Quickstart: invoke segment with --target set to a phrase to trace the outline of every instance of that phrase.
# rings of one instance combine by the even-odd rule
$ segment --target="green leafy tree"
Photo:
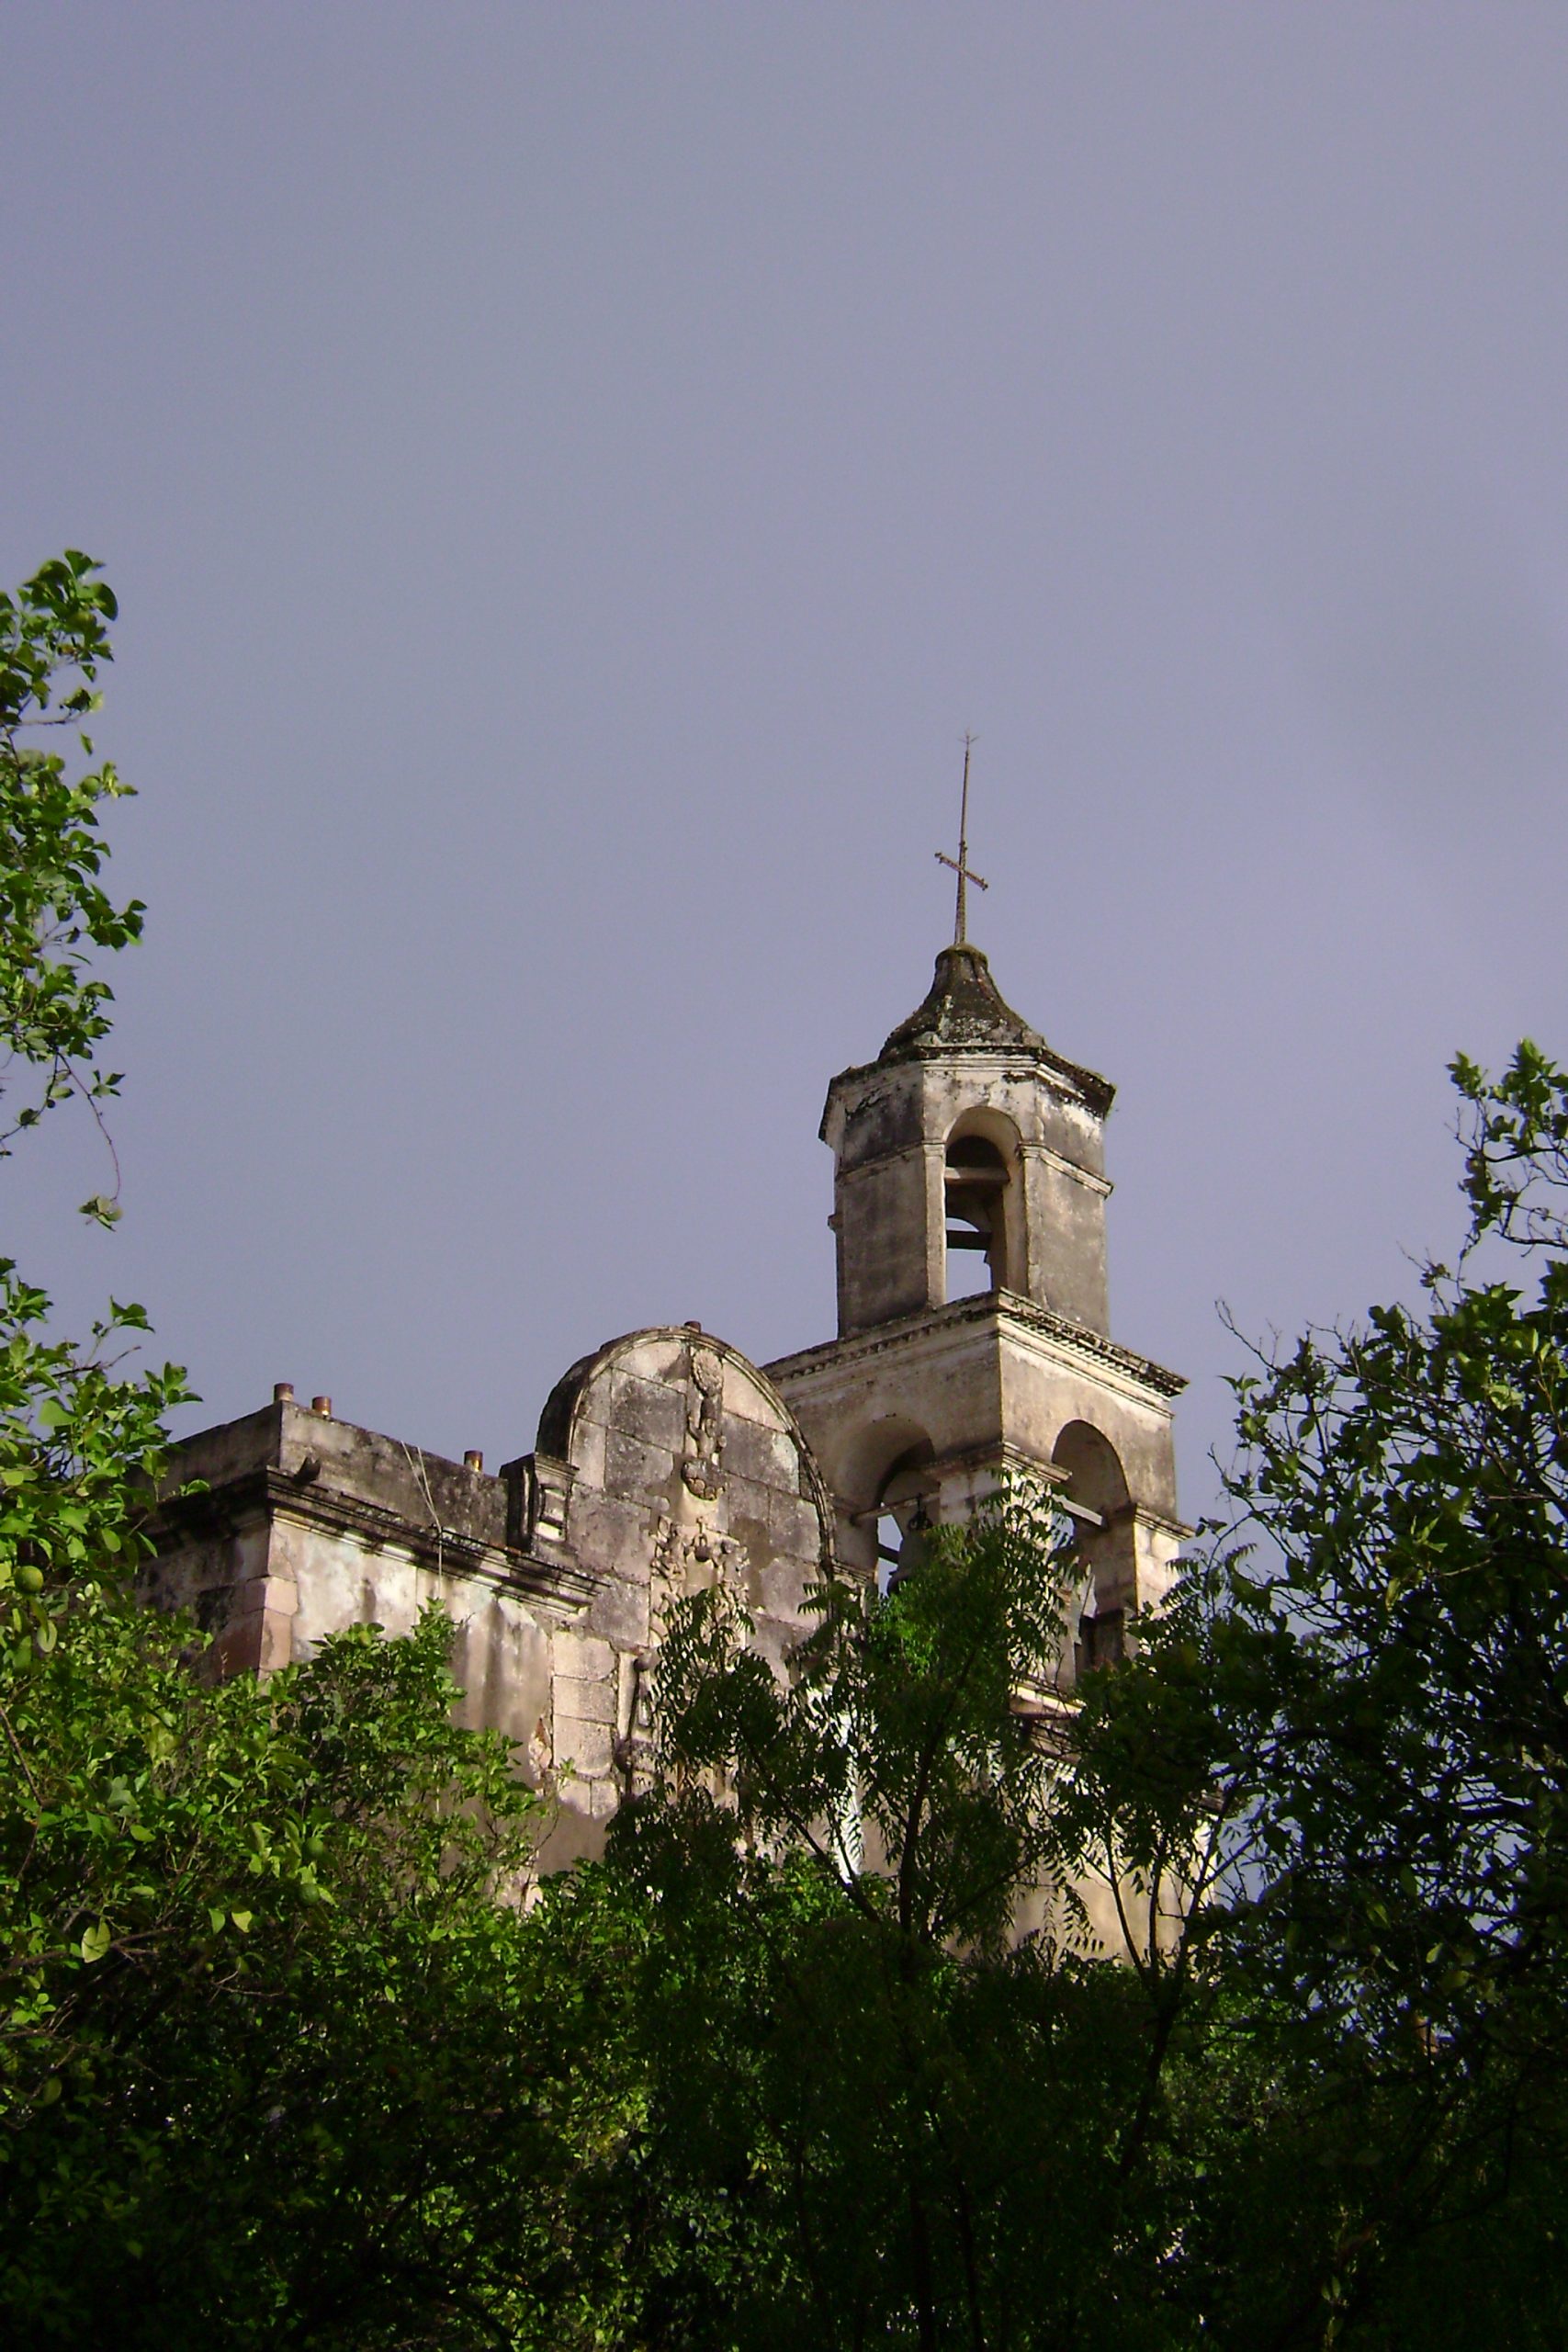
[[[1169,2058],[1186,2088],[1166,2107],[1182,2163],[1203,2165],[1205,2222],[1183,2240],[1181,2291],[1212,2332],[1247,2345],[1345,2343],[1559,2345],[1567,2205],[1561,2187],[1568,2108],[1568,1272],[1563,1254],[1568,1077],[1527,1043],[1499,1081],[1457,1061],[1471,1224],[1457,1269],[1427,1268],[1422,1306],[1377,1308],[1355,1329],[1313,1333],[1238,1379],[1240,1455],[1228,1481],[1242,1523],[1189,1573],[1126,1672],[1089,1690],[1079,1726],[1080,1775],[1062,1818],[1081,1849],[1107,1827],[1124,1862],[1181,1852],[1198,1890]]]
[[[1568,1079],[1528,1046],[1498,1082],[1459,1063],[1471,1228],[1457,1271],[1429,1268],[1422,1306],[1377,1308],[1353,1330],[1313,1333],[1238,1379],[1240,1453],[1230,1481],[1240,1523],[1197,1553],[1122,1668],[1089,1677],[1051,1733],[1016,1702],[1050,1686],[1072,1563],[1018,1498],[966,1533],[946,1532],[888,1602],[829,1578],[818,1629],[783,1686],[746,1647],[744,1617],[716,1591],[678,1611],[660,1661],[658,1769],[649,1794],[617,1821],[607,1862],[555,1892],[548,1928],[594,1938],[617,1985],[581,2075],[620,2089],[602,2109],[590,2229],[571,2231],[587,2297],[614,2343],[1033,2346],[1435,2346],[1562,2345],[1568,1897],[1568,1579],[1563,1222]],[[1088,1884],[1121,1892],[1126,1953],[1100,1957],[1075,1933]],[[1495,1260],[1521,1249],[1524,1280]]]
[[[205,1679],[194,1626],[140,1606],[134,1579],[168,1462],[165,1415],[189,1394],[177,1368],[130,1372],[122,1354],[148,1327],[140,1308],[113,1306],[85,1351],[50,1334],[47,1297],[0,1266],[0,2309],[18,2339],[133,2345],[493,2343],[497,2327],[465,2294],[466,2181],[493,2133],[523,1976],[520,1908],[538,1811],[501,1740],[454,1727],[449,1626],[434,1612],[404,1642],[357,1628],[265,1684]],[[88,959],[139,935],[141,908],[116,908],[102,889],[102,805],[125,789],[107,764],[71,778],[63,754],[33,749],[27,730],[78,721],[93,705],[115,603],[85,558],[71,553],[0,603],[0,1050],[22,1102],[11,1136],[73,1093],[97,1111],[118,1080],[98,1067],[111,998]],[[526,2099],[517,2098],[506,2144],[526,2134]]]
[[[157,2346],[291,2341],[363,2345],[488,2341],[465,2307],[466,2180],[495,2128],[523,1923],[509,1901],[533,1849],[533,1808],[500,1742],[453,1729],[448,1624],[434,1611],[404,1641],[355,1628],[261,1687],[247,1678],[211,1689],[193,1676],[179,1626],[133,1608],[80,1625],[32,1678],[15,1721],[31,1802],[17,1809],[5,1891],[14,1943],[0,2297],[33,2338]]]
[[[652,1785],[616,1818],[606,1860],[547,1891],[539,1936],[594,1940],[607,1993],[581,2075],[604,2092],[597,2158],[575,2171],[573,2197],[592,2197],[592,2226],[572,2231],[583,2287],[608,2343],[727,2346],[1163,2344],[1147,2294],[1157,2189],[1134,2206],[1122,2190],[1145,2082],[1145,1997],[1136,1976],[1093,1958],[1055,1862],[1054,1794],[1070,1763],[1053,1701],[1070,1572],[1052,1514],[1020,1490],[967,1532],[935,1531],[919,1566],[883,1601],[859,1579],[829,1575],[817,1594],[817,1625],[782,1682],[749,1645],[745,1611],[719,1587],[675,1608],[660,1653]],[[1021,1942],[1012,1931],[1021,1905],[1042,1923]]]
[[[76,549],[45,564],[14,595],[0,593],[0,1091],[23,1088],[0,1152],[53,1105],[78,1095],[100,1116],[100,1105],[118,1089],[119,1074],[100,1068],[96,1050],[110,1030],[112,990],[92,966],[93,950],[117,950],[141,936],[144,910],[139,900],[117,907],[99,881],[106,852],[99,827],[103,803],[130,793],[111,763],[100,762],[73,776],[56,737],[70,734],[89,763],[96,750],[82,723],[99,708],[98,674],[113,657],[107,630],[118,607],[96,564]],[[115,1215],[117,1200],[96,1194],[85,1208],[107,1222]]]

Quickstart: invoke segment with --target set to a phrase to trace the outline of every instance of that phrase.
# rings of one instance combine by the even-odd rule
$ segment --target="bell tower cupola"
[[[1114,1091],[1103,1078],[1056,1053],[1002,998],[985,955],[967,939],[967,888],[987,887],[967,864],[967,744],[958,856],[941,859],[957,876],[956,924],[922,1002],[889,1034],[875,1058],[831,1080],[820,1133],[833,1154],[838,1337],[767,1367],[803,1427],[836,1498],[840,1557],[873,1574],[879,1561],[905,1566],[931,1522],[962,1521],[1011,1472],[1043,1480],[1080,1523],[1087,1579],[1062,1672],[1118,1656],[1126,1625],[1164,1593],[1184,1531],[1177,1517],[1171,1409],[1183,1380],[1111,1339],[1108,1310],[1103,1131]]]
[[[1103,1079],[1055,1055],[1002,998],[983,953],[964,940],[940,952],[931,989],[919,1007],[890,1034],[875,1061],[841,1072],[830,1084],[821,1133],[834,1155],[839,1329],[844,1337],[984,1291],[1014,1295],[1102,1334],[1108,1329],[1102,1129],[1114,1091]]]

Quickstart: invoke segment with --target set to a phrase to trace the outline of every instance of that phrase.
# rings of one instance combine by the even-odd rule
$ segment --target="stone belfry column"
[[[939,954],[927,998],[887,1038],[876,1058],[832,1080],[820,1132],[834,1154],[839,1337],[767,1367],[804,1429],[837,1498],[840,1558],[872,1572],[894,1529],[964,1517],[1010,1467],[1048,1480],[1080,1519],[1090,1580],[1077,1642],[1078,1660],[1118,1653],[1128,1617],[1162,1596],[1179,1540],[1170,1413],[1184,1383],[1109,1336],[1102,1132],[1114,1091],[1101,1077],[1062,1057],[1004,1001],[984,955],[964,937],[962,899],[957,938]],[[972,879],[961,838],[958,888]]]

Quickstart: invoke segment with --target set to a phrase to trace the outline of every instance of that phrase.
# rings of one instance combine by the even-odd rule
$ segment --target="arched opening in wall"
[[[1008,1162],[998,1144],[983,1133],[960,1133],[948,1142],[944,1165],[946,1271],[944,1295],[947,1301],[1018,1285],[1010,1265],[1008,1197],[1010,1181]]]
[[[933,1472],[934,1452],[930,1441],[923,1438],[904,1450],[889,1465],[880,1484],[875,1511],[878,1591],[885,1595],[919,1563],[927,1532],[932,1523],[932,1506],[936,1490]]]
[[[1074,1521],[1078,1578],[1069,1600],[1061,1679],[1068,1685],[1084,1673],[1119,1661],[1125,1652],[1127,1628],[1136,1594],[1133,1514],[1125,1476],[1115,1450],[1100,1432],[1084,1421],[1073,1421],[1062,1429],[1054,1449],[1053,1461],[1067,1476],[1058,1498]]]

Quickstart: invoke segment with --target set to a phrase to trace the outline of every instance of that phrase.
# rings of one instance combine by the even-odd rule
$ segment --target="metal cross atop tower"
[[[988,889],[988,883],[968,866],[966,833],[970,758],[973,736],[966,732],[964,739],[964,746],[958,855],[956,860],[941,852],[935,854],[938,861],[952,869],[956,876],[956,903],[954,945],[961,945],[966,943],[966,885],[972,881],[982,890]]]

